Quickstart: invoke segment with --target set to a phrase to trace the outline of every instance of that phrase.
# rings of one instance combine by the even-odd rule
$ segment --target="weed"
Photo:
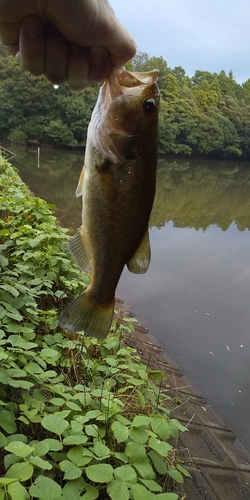
[[[121,333],[133,331],[133,320],[122,321],[114,320],[111,335],[103,341],[86,337],[82,334],[66,336],[58,330],[58,314],[70,299],[87,287],[89,276],[79,272],[63,249],[68,241],[67,231],[59,226],[48,205],[42,200],[32,196],[15,171],[8,163],[0,158],[0,184],[1,188],[0,211],[0,263],[2,280],[0,287],[0,500],[81,500],[110,499],[139,500],[175,500],[180,497],[173,491],[175,484],[182,483],[189,473],[177,460],[173,444],[179,433],[188,430],[172,417],[168,406],[169,398],[160,391],[157,383],[163,376],[143,364],[134,350],[125,346],[121,338]]]

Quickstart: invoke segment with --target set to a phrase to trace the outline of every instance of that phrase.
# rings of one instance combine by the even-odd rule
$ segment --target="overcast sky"
[[[231,68],[237,82],[241,83],[250,78],[250,0],[244,0],[120,0],[110,0],[110,3],[119,19],[131,33],[136,40],[138,51],[146,52],[151,56],[162,56],[167,62],[169,67],[182,66],[189,76],[193,76],[196,69],[217,72],[225,70],[227,74]]]

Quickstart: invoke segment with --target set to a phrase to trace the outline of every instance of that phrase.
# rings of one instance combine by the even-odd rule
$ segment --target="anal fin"
[[[149,266],[151,255],[151,254],[148,229],[147,229],[135,253],[131,259],[127,262],[127,267],[130,272],[137,274],[142,274],[146,272]]]
[[[83,236],[83,229],[84,228],[80,227],[69,243],[69,250],[77,266],[82,270],[86,270],[89,266],[90,262],[89,263],[89,259],[85,246]]]

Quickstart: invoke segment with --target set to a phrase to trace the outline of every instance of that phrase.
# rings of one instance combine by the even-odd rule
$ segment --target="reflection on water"
[[[148,272],[141,276],[133,275],[125,269],[118,287],[118,293],[131,307],[141,322],[148,326],[166,351],[170,353],[194,384],[231,427],[240,439],[250,448],[250,431],[249,427],[250,401],[249,395],[250,379],[250,206],[250,164],[239,164],[235,162],[159,159],[156,200],[152,213],[150,235],[152,250],[152,260]],[[75,198],[74,194],[84,155],[73,155],[66,152],[42,151],[38,170],[36,153],[21,152],[13,162],[19,169],[22,177],[34,193],[57,205],[57,215],[64,226],[79,227],[81,217],[81,201]]]

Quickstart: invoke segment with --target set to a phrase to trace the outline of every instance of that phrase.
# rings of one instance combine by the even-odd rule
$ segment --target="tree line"
[[[232,70],[227,75],[224,70],[219,73],[197,70],[192,78],[188,76],[182,67],[170,68],[162,57],[151,57],[145,53],[138,53],[133,60],[128,63],[127,69],[137,71],[147,71],[155,68],[159,68],[159,83],[161,94],[161,100],[159,122],[159,152],[165,154],[202,155],[225,158],[250,158],[250,78],[241,85],[236,82]],[[77,94],[70,91],[65,84],[56,89],[44,77],[34,78],[29,73],[22,71],[14,59],[5,52],[4,48],[0,46],[0,141],[22,144],[37,141],[54,146],[67,146],[74,147],[85,146],[87,128],[97,96],[99,84],[92,84],[85,90]]]

